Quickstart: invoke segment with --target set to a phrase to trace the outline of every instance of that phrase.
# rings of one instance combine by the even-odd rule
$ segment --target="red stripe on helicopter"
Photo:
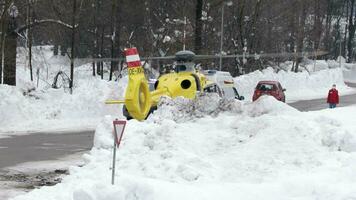
[[[126,60],[128,67],[129,68],[140,67],[141,65],[141,63],[139,55],[137,50],[134,46],[134,48],[130,48],[125,50]]]

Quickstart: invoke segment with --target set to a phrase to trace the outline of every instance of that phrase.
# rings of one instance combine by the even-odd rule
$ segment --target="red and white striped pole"
[[[126,60],[128,67],[128,68],[132,68],[141,67],[141,62],[137,49],[134,47],[132,48],[125,49]]]

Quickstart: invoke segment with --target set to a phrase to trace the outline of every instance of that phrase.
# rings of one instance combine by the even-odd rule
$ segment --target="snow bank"
[[[81,81],[75,89],[73,95],[64,92],[63,89],[53,89],[28,91],[18,87],[13,87],[5,85],[0,85],[0,109],[1,113],[0,118],[0,132],[19,131],[23,131],[58,130],[78,128],[83,129],[93,129],[105,114],[109,114],[120,113],[119,106],[108,106],[103,103],[107,98],[111,98],[117,95],[112,92],[121,90],[116,83],[110,83],[93,78],[89,78]]]
[[[343,70],[343,74],[345,82],[356,83],[356,64],[345,64],[345,66]]]
[[[71,167],[71,175],[65,177],[62,183],[52,187],[45,187],[33,191],[25,195],[14,198],[16,200],[44,199],[49,200],[65,200],[148,199],[264,199],[331,199],[356,199],[356,155],[354,145],[356,141],[356,128],[350,117],[354,115],[356,107],[346,109],[340,108],[326,111],[302,113],[269,97],[264,97],[257,101],[240,106],[237,111],[222,112],[217,115],[204,115],[198,118],[186,120],[182,123],[166,118],[155,120],[162,113],[158,110],[147,122],[129,121],[124,137],[117,156],[117,166],[116,185],[110,185],[110,170],[112,155],[112,121],[115,117],[107,116],[97,128],[94,141],[94,148],[85,157],[87,164],[82,167]],[[341,122],[347,115],[349,120]],[[251,110],[257,111],[251,114]]]
[[[93,130],[104,116],[108,114],[121,114],[121,107],[117,105],[105,105],[104,100],[122,97],[127,82],[125,78],[120,82],[109,82],[107,80],[101,80],[99,76],[93,77],[92,74],[91,64],[82,65],[75,68],[74,79],[74,86],[73,95],[69,94],[69,90],[63,88],[55,89],[51,88],[54,78],[58,71],[62,71],[69,76],[69,61],[67,57],[59,56],[53,56],[49,46],[35,47],[34,52],[33,64],[34,82],[30,81],[29,69],[24,67],[26,63],[25,56],[26,51],[22,48],[18,48],[17,86],[0,85],[0,130],[1,136],[8,134],[19,134],[33,132],[61,132],[69,130]],[[37,87],[37,78],[36,73],[39,69],[39,78]],[[62,82],[61,77],[58,82]]]
[[[304,100],[320,98],[324,98],[327,94],[328,90],[331,88],[332,84],[336,84],[340,94],[342,95],[349,94],[355,91],[345,85],[343,76],[343,72],[340,68],[334,69],[328,69],[315,72],[309,74],[307,71],[297,73],[282,71],[275,73],[272,68],[268,68],[262,71],[257,71],[244,75],[235,78],[235,85],[238,90],[240,94],[245,96],[247,100],[252,100],[254,89],[258,82],[262,80],[272,80],[279,81],[283,87],[287,90],[285,93],[287,102],[291,102],[300,100]]]

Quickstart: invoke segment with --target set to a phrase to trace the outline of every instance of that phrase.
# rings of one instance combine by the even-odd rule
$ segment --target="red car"
[[[281,85],[278,81],[260,81],[257,85],[254,92],[253,99],[252,99],[253,101],[257,100],[260,96],[265,95],[269,95],[274,97],[278,100],[284,102],[285,102],[285,96],[284,92],[286,91]]]

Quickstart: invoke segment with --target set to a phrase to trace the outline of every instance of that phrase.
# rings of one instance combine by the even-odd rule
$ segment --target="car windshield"
[[[259,84],[257,87],[258,90],[266,91],[270,91],[275,90],[275,89],[274,85],[270,84],[268,84],[262,83],[264,84]]]

